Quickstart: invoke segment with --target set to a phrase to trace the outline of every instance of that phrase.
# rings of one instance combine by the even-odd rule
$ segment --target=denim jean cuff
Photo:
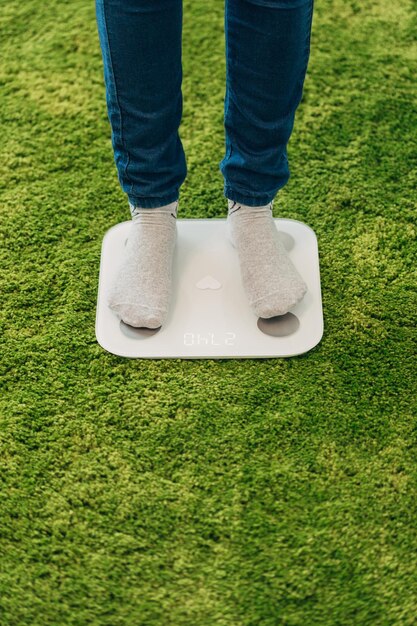
[[[147,197],[133,196],[128,193],[128,198],[129,202],[133,207],[146,208],[155,208],[167,205],[179,199],[179,192],[177,191],[168,195],[159,197]]]
[[[263,193],[257,194],[253,194],[253,193],[249,195],[236,190],[232,187],[227,185],[224,188],[224,196],[228,199],[244,204],[247,206],[263,206],[268,204],[276,197],[276,193],[271,194]]]

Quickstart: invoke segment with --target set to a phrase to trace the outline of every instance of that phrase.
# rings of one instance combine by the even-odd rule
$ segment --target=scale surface
[[[105,350],[118,356],[134,358],[263,358],[295,356],[309,351],[319,343],[323,334],[323,319],[318,248],[316,235],[310,227],[296,220],[274,218],[277,229],[291,259],[308,286],[308,290],[303,299],[288,314],[268,319],[258,318],[250,307],[241,280],[237,251],[229,241],[226,219],[177,219],[177,242],[174,254],[171,307],[165,323],[158,329],[136,328],[127,325],[107,305],[108,288],[123,261],[124,247],[128,236],[131,220],[112,226],[105,234],[102,243],[96,318],[96,339]]]

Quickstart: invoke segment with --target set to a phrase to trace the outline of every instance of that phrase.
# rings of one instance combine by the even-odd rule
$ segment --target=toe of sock
[[[123,322],[133,327],[139,328],[142,327],[153,329],[159,328],[164,322],[168,311],[160,310],[153,310],[143,306],[124,303],[117,303],[110,298],[108,302],[110,308],[120,317]]]
[[[285,315],[287,313],[302,300],[307,291],[307,286],[304,282],[300,282],[291,292],[278,292],[259,299],[251,303],[252,308],[257,316],[266,319],[277,316]]]
[[[128,324],[134,327],[144,327],[148,328],[153,329],[159,328],[163,323],[165,319],[165,315],[162,315],[159,313],[147,311],[141,313],[141,312],[136,309],[130,312],[125,312],[123,316],[123,321]]]

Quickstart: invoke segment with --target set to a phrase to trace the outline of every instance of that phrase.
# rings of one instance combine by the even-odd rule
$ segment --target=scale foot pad
[[[226,219],[177,219],[178,238],[174,254],[171,308],[165,322],[159,329],[135,328],[125,324],[107,304],[108,289],[123,261],[124,247],[129,231],[131,220],[112,226],[105,234],[102,243],[96,318],[96,335],[98,343],[107,351],[119,356],[134,358],[264,358],[293,356],[307,352],[319,343],[323,334],[323,321],[318,248],[316,235],[310,227],[296,220],[274,218],[278,232],[291,259],[309,288],[304,297],[288,314],[267,319],[258,318],[250,307],[241,280],[238,256],[228,237]]]

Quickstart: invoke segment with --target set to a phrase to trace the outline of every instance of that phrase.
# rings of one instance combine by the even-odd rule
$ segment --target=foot
[[[131,205],[132,221],[124,254],[124,261],[111,287],[108,298],[108,306],[116,312],[125,323],[135,327],[159,328],[164,322],[168,313],[171,297],[172,269],[173,255],[177,237],[177,227],[176,223],[178,204],[178,200],[165,206],[156,208],[136,208]]]
[[[278,235],[272,212],[272,201],[267,205],[251,207],[228,199],[228,209],[227,224],[230,241],[237,250],[240,266],[242,281],[251,308],[258,317],[269,318],[287,313],[303,298],[307,290],[307,286],[299,274],[289,257]]]

